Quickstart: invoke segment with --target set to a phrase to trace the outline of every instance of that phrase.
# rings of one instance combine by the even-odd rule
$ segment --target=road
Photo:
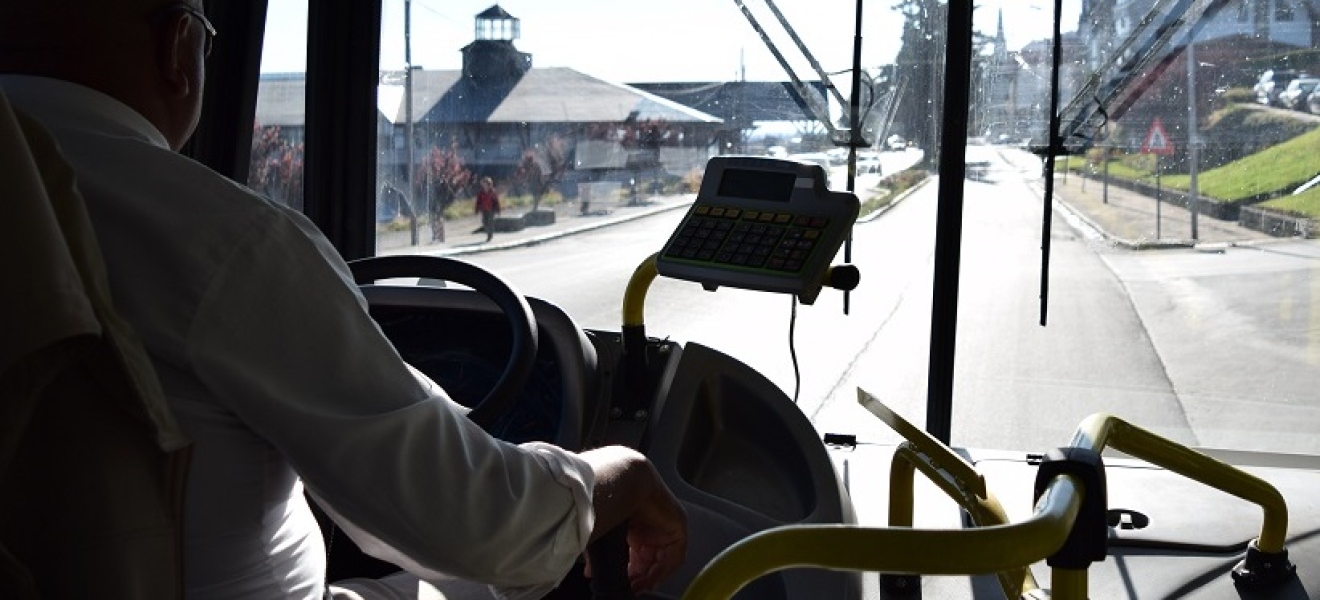
[[[960,446],[1037,451],[1066,443],[1082,418],[1096,412],[1110,412],[1174,440],[1193,445],[1320,454],[1320,413],[1315,392],[1320,384],[1320,245],[1305,241],[1211,252],[1194,250],[1131,251],[1112,246],[1056,210],[1053,229],[1048,324],[1040,327],[1040,249],[1041,205],[1039,171],[1018,161],[996,161],[985,181],[967,181],[952,442]],[[649,335],[703,343],[740,358],[793,396],[822,432],[852,433],[867,441],[892,442],[899,439],[856,405],[856,388],[865,388],[917,424],[924,424],[937,185],[933,181],[875,220],[856,226],[852,260],[862,270],[862,284],[850,297],[851,314],[844,316],[842,294],[827,289],[813,306],[794,306],[788,297],[725,288],[711,293],[692,283],[657,278],[647,297],[645,318]],[[683,214],[676,211],[527,248],[470,256],[472,260],[504,275],[524,292],[562,305],[583,327],[618,330],[622,293],[632,269],[662,245]]]

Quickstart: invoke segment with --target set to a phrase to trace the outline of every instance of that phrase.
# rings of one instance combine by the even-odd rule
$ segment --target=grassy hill
[[[1198,177],[1198,188],[1200,193],[1223,201],[1236,202],[1248,201],[1270,194],[1289,194],[1298,187],[1320,174],[1320,129],[1316,129],[1228,164],[1200,173]],[[1190,184],[1190,176],[1183,174],[1164,178],[1165,184],[1172,188],[1187,190]]]
[[[1254,135],[1260,140],[1263,125],[1270,133],[1266,137],[1282,134],[1289,136],[1281,141],[1265,145],[1255,152],[1198,173],[1198,194],[1225,202],[1253,203],[1257,206],[1301,216],[1320,218],[1320,187],[1294,196],[1292,191],[1320,174],[1320,125],[1308,119],[1291,118],[1276,111],[1265,111],[1252,107],[1233,105],[1214,115],[1203,134],[1212,152],[1217,139],[1251,140],[1245,136]],[[1156,157],[1152,155],[1127,154],[1110,156],[1109,172],[1111,177],[1155,183]],[[1161,163],[1160,185],[1170,189],[1189,190],[1190,176],[1186,173],[1169,173],[1174,167]],[[1066,162],[1068,170],[1098,172],[1103,169],[1103,156],[1092,152],[1089,161],[1073,157]],[[1259,204],[1261,197],[1278,196]]]

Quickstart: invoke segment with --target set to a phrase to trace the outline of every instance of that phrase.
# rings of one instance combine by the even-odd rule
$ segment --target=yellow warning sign
[[[1141,153],[1163,155],[1172,155],[1174,152],[1174,148],[1164,127],[1160,119],[1157,116],[1153,121],[1151,126],[1144,140],[1140,151]]]

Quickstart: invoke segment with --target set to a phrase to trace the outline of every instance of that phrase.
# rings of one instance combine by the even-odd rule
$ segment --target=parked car
[[[1279,70],[1271,69],[1263,72],[1253,87],[1258,103],[1268,106],[1279,106],[1278,96],[1292,80],[1302,77],[1310,77],[1307,73],[1293,70]]]
[[[1278,96],[1278,102],[1280,106],[1293,110],[1307,110],[1309,98],[1316,86],[1320,82],[1320,78],[1310,77],[1299,77],[1289,82],[1287,86]]]
[[[856,172],[859,174],[882,174],[882,169],[879,156],[871,153],[858,154],[856,165]]]

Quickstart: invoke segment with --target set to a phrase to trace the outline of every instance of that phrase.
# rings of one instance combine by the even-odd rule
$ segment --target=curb
[[[858,224],[868,223],[878,218],[892,208],[923,187],[935,177],[928,175],[927,177],[898,195],[886,205],[867,214],[859,217],[854,223]]]
[[[1088,217],[1082,212],[1071,205],[1056,191],[1054,201],[1055,205],[1096,232],[1105,240],[1117,246],[1132,250],[1151,250],[1189,248],[1195,247],[1199,243],[1189,240],[1161,240],[1157,241],[1143,240],[1131,240],[1114,235]]]
[[[432,256],[455,256],[473,254],[531,246],[555,239],[650,216],[672,210],[689,206],[695,198],[693,194],[693,198],[663,205],[625,215],[607,218],[587,224],[568,228],[562,230],[510,241],[482,245],[440,249],[425,253]]]

